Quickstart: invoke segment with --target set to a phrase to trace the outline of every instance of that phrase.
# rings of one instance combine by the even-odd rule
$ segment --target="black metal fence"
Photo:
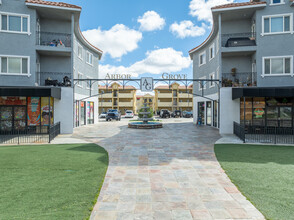
[[[36,35],[37,35],[36,39],[37,39],[36,43],[37,45],[53,47],[71,47],[71,34],[60,33],[46,32],[38,32],[37,30]]]
[[[249,46],[256,46],[256,33],[254,32],[246,32],[242,33],[238,33],[226,34],[222,34],[222,47],[230,47]]]
[[[240,72],[236,73],[222,73],[222,87],[249,87],[256,86],[257,84],[257,73],[255,72]]]
[[[59,122],[54,125],[50,126],[43,126],[27,127],[22,129],[7,131],[1,131],[0,138],[0,144],[15,144],[36,143],[50,143],[56,136],[60,134],[60,122]]]
[[[292,127],[270,127],[258,126],[246,125],[244,128],[244,125],[240,125],[239,123],[234,122],[234,134],[239,137],[242,141],[249,143],[260,143],[281,144],[294,144],[294,128]]]

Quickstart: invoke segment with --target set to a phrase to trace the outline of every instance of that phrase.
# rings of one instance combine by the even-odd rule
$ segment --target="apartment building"
[[[86,98],[99,92],[97,86],[84,82],[73,83],[73,79],[79,79],[98,78],[98,65],[102,55],[102,51],[88,43],[81,33],[79,26],[79,19],[82,9],[78,6],[64,3],[36,0],[1,0],[0,5],[0,71],[0,109],[1,117],[0,132],[30,128],[35,131],[40,130],[44,127],[60,122],[61,128],[61,133],[73,133],[73,127],[98,122],[98,116],[97,112],[98,106],[98,98]]]
[[[124,116],[126,110],[132,110],[135,114],[136,110],[136,88],[133,86],[127,86],[123,87],[123,86],[115,82],[110,86],[109,87],[98,85],[99,90],[99,94],[101,94],[99,98],[99,113],[105,112],[109,109],[119,109]]]
[[[186,86],[182,86],[177,83],[173,83],[170,87],[168,85],[164,85],[158,86],[155,88],[155,111],[157,112],[161,110],[162,109],[166,109],[170,111],[180,110],[183,111],[192,111],[193,109],[193,85],[189,86],[186,89]]]
[[[194,83],[194,93],[205,96],[194,98],[194,115],[199,116],[194,118],[195,124],[200,117],[204,124],[219,127],[221,134],[232,134],[234,121],[245,125],[269,127],[293,127],[294,119],[294,89],[293,60],[294,51],[293,36],[293,1],[285,0],[272,0],[260,1],[254,1],[216,6],[212,8],[213,28],[208,38],[200,45],[189,51],[193,64],[194,79],[220,79],[220,106],[219,101],[218,85],[212,82]]]
[[[155,97],[152,95],[148,93],[147,94],[139,96],[136,96],[137,101],[136,102],[136,112],[137,114],[144,105],[146,103],[148,108],[152,109],[153,112],[155,112]]]

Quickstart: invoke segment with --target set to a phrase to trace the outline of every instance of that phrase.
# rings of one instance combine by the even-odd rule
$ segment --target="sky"
[[[188,51],[202,43],[206,39],[212,29],[211,10],[212,6],[234,2],[234,0],[129,0],[62,0],[65,2],[81,6],[82,10],[80,21],[80,27],[87,40],[104,52],[99,67],[99,78],[104,78],[107,73],[112,74],[131,74],[133,78],[140,78],[144,76],[150,76],[154,78],[161,78],[162,73],[179,74],[187,74],[188,78],[192,78],[192,63]],[[239,2],[245,0],[236,0]]]

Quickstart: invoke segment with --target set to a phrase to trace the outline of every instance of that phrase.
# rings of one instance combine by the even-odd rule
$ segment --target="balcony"
[[[180,107],[191,107],[192,108],[193,107],[193,103],[191,102],[179,102],[178,105]]]
[[[256,86],[257,84],[257,73],[255,72],[245,72],[241,73],[222,73],[222,87],[249,87]]]
[[[100,108],[105,107],[112,107],[112,102],[99,102],[99,107],[102,107]]]
[[[112,98],[112,93],[103,93],[105,94],[101,95],[101,98],[105,99],[104,98],[106,99],[107,98]]]
[[[133,107],[133,101],[129,102],[119,102],[119,106],[122,107]]]
[[[46,32],[36,32],[36,36],[37,41],[36,44],[41,46],[45,46],[53,48],[70,48],[71,46],[71,34],[60,33]]]
[[[172,93],[158,93],[158,98],[172,98]]]
[[[189,93],[191,94],[185,93],[179,93],[178,97],[181,98],[193,98],[193,94]]]
[[[222,47],[237,47],[252,46],[256,46],[256,33],[254,32],[249,32],[245,33],[240,33],[226,34],[222,34]]]
[[[133,98],[134,94],[133,96],[133,93],[119,93],[119,98]]]
[[[158,102],[158,107],[172,107],[172,102]]]
[[[71,77],[71,73],[55,72],[36,72],[39,84],[39,85],[44,86],[54,86],[67,87],[71,87],[72,85]]]

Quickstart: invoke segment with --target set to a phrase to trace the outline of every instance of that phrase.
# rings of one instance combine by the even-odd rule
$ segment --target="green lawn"
[[[79,220],[86,219],[90,216],[90,213],[102,185],[108,164],[108,154],[104,149],[94,144],[73,144],[71,145],[51,145],[29,146],[4,146],[0,147],[0,219],[6,220],[19,219],[58,220],[75,219]]]
[[[264,214],[267,219],[286,220],[294,219],[294,147],[288,146],[271,146],[249,145],[215,145],[215,152],[218,160],[225,171],[232,181],[247,198]]]

